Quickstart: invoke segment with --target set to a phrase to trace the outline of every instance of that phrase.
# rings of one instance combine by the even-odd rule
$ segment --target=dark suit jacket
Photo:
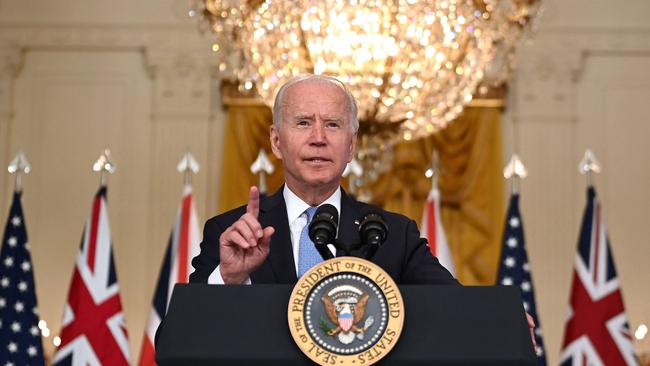
[[[388,227],[388,237],[371,260],[385,270],[399,284],[434,284],[457,285],[458,283],[430,252],[426,240],[420,238],[416,223],[404,216],[356,201],[342,192],[338,234],[339,240],[345,243],[354,243],[359,241],[358,224],[362,219],[362,213],[371,208],[382,215]],[[253,284],[293,284],[297,282],[289,226],[282,188],[273,195],[262,199],[260,203],[259,221],[262,227],[272,226],[276,229],[271,239],[269,255],[259,268],[249,275]],[[219,238],[223,231],[235,222],[245,213],[246,207],[242,206],[212,218],[205,224],[200,254],[191,261],[195,270],[190,276],[190,282],[199,283],[206,283],[210,275],[219,263]],[[353,256],[363,257],[363,251],[352,252]],[[337,257],[344,254],[337,252]]]

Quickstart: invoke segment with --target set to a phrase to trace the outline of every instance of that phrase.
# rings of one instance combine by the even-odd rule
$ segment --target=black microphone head
[[[368,258],[369,260],[381,244],[386,240],[388,228],[382,216],[377,212],[368,210],[365,214],[359,226],[359,231],[362,243],[366,244],[368,247]]]
[[[335,241],[338,224],[338,211],[332,204],[324,204],[319,206],[309,226],[309,238],[318,246],[324,246],[328,244],[333,244]]]

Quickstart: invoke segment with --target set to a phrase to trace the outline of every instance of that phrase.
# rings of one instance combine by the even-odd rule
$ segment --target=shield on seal
[[[353,315],[350,309],[349,305],[345,304],[344,307],[338,316],[338,322],[343,332],[348,332],[352,326],[353,324]]]

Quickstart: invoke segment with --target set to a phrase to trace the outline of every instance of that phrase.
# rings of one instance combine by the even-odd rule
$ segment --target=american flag
[[[594,187],[589,187],[587,193],[587,204],[584,214],[578,245],[570,299],[569,317],[566,326],[561,357],[561,366],[592,365],[596,366],[603,365],[611,366],[620,365],[639,365],[635,356],[631,333],[624,307],[622,295],[601,210]]]
[[[128,342],[114,263],[106,202],[106,187],[101,187],[95,197],[91,214],[84,228],[80,250],[74,268],[66,306],[64,311],[63,328],[60,335],[61,343],[56,352],[53,361],[54,365],[129,365]]]
[[[538,365],[547,365],[546,357],[539,318],[537,314],[533,283],[525,245],[523,225],[519,208],[519,194],[512,194],[510,199],[509,208],[507,212],[503,238],[502,253],[501,253],[499,270],[497,278],[497,283],[503,285],[516,286],[520,288],[524,308],[528,314],[532,316],[536,325],[534,332],[536,347],[535,351],[537,356]]]
[[[172,292],[173,286],[177,283],[188,283],[192,258],[199,254],[200,234],[196,212],[193,200],[192,189],[190,185],[185,185],[182,202],[177,214],[159,276],[145,332],[140,354],[139,365],[144,366],[156,365],[154,343],[155,333],[162,319],[165,315]]]
[[[0,365],[44,365],[43,349],[40,330],[37,325],[39,321],[32,265],[23,213],[21,205],[21,193],[15,192],[4,233],[0,255]]]
[[[440,213],[440,194],[439,189],[435,188],[430,191],[424,207],[422,222],[422,237],[427,238],[430,250],[433,256],[437,257],[440,262],[451,274],[455,276],[455,272],[451,254],[444,230],[441,222]]]

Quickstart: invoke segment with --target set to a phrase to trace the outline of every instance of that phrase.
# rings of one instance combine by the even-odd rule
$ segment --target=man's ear
[[[280,148],[280,138],[279,131],[276,129],[274,124],[272,124],[270,128],[270,141],[273,154],[279,159],[282,160],[282,154]]]
[[[348,153],[347,163],[348,161],[348,163],[352,161],[356,149],[357,137],[357,133],[354,133],[351,138],[352,139]]]

